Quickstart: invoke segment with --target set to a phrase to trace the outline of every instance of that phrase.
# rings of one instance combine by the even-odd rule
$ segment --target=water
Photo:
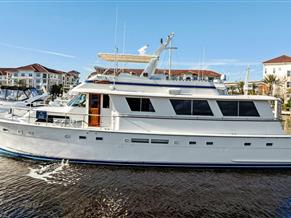
[[[235,217],[279,217],[291,215],[291,170],[208,170],[137,168],[107,167],[84,165],[73,165],[65,163],[50,163],[26,161],[0,157],[0,211],[1,217],[136,217]]]

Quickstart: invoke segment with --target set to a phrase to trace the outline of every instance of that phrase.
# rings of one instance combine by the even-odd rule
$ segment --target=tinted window
[[[154,112],[155,111],[150,101],[150,99],[144,98],[142,99],[141,100],[141,111],[143,111]]]
[[[221,111],[224,116],[238,116],[238,102],[236,101],[217,101],[219,107]]]
[[[177,115],[196,115],[209,116],[213,116],[213,114],[209,105],[207,101],[205,100],[181,100],[171,99],[170,101]]]
[[[151,112],[155,112],[155,111],[151,103],[150,99],[146,98],[126,98],[126,99],[131,110],[134,111]]]
[[[126,99],[131,110],[132,111],[140,111],[141,107],[141,103],[140,105],[141,101],[140,100],[142,99],[138,98],[126,98]]]
[[[177,100],[171,99],[170,101],[176,113],[176,114],[181,115],[191,115],[191,100]]]
[[[110,106],[110,102],[109,95],[103,95],[103,108],[109,108]]]
[[[192,103],[193,101],[193,105],[192,109],[193,107],[192,115],[200,115],[209,116],[213,116],[213,114],[207,101],[205,100],[193,100]]]
[[[259,114],[256,108],[256,107],[252,101],[240,101],[239,104],[239,116],[259,116]]]

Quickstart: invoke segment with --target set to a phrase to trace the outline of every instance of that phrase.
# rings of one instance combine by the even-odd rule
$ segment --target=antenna
[[[175,50],[179,48],[175,47],[172,47],[172,39],[170,42],[170,46],[165,49],[168,49],[169,51],[169,71],[168,69],[169,75],[169,79],[171,79],[171,74],[172,60],[172,50]]]
[[[243,89],[244,91],[244,95],[248,95],[248,88],[249,90],[248,84],[250,69],[249,65],[247,68],[245,81]]]
[[[125,50],[126,36],[126,22],[124,22],[123,27],[123,43],[122,54],[125,54]],[[124,73],[125,64],[124,62],[122,69],[122,73]]]
[[[115,53],[114,60],[115,58],[114,63],[115,61],[114,73],[113,86],[115,90],[115,79],[118,67],[117,57],[116,57],[118,52],[117,41],[117,35],[118,19],[118,6],[116,6],[115,17],[115,23],[114,38],[114,47],[115,45],[114,51]]]

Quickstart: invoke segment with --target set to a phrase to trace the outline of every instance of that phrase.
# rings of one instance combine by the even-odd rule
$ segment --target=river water
[[[50,163],[18,160],[0,156],[0,217],[291,217],[291,170],[212,170],[178,169],[143,168],[107,167],[87,165],[74,165],[67,163]]]

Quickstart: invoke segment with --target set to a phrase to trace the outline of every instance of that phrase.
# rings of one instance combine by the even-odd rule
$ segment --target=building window
[[[291,82],[287,82],[287,87],[290,88],[291,88]]]
[[[255,105],[254,102],[250,101],[217,101],[219,107],[224,117],[225,116],[242,116],[255,117],[259,117],[259,114]]]
[[[109,95],[105,94],[103,96],[103,108],[109,108],[110,106],[110,100]]]
[[[149,98],[126,98],[128,104],[131,110],[131,111],[148,112],[155,112],[155,111]]]
[[[43,74],[43,78],[47,78],[47,74]]]
[[[287,71],[287,76],[290,77],[291,77],[291,71]]]
[[[176,114],[179,115],[189,115],[208,116],[213,116],[213,114],[209,105],[207,101],[205,100],[186,100],[170,99],[170,101]]]
[[[40,77],[41,75],[42,74],[38,73],[37,72],[36,77]]]
[[[24,77],[25,77],[25,73],[21,73],[21,76]]]
[[[32,73],[29,73],[29,77],[32,77]]]
[[[267,74],[267,69],[265,69],[265,74]]]
[[[18,73],[14,73],[14,77],[18,77]]]
[[[273,68],[273,74],[277,73],[276,72],[275,68]]]

